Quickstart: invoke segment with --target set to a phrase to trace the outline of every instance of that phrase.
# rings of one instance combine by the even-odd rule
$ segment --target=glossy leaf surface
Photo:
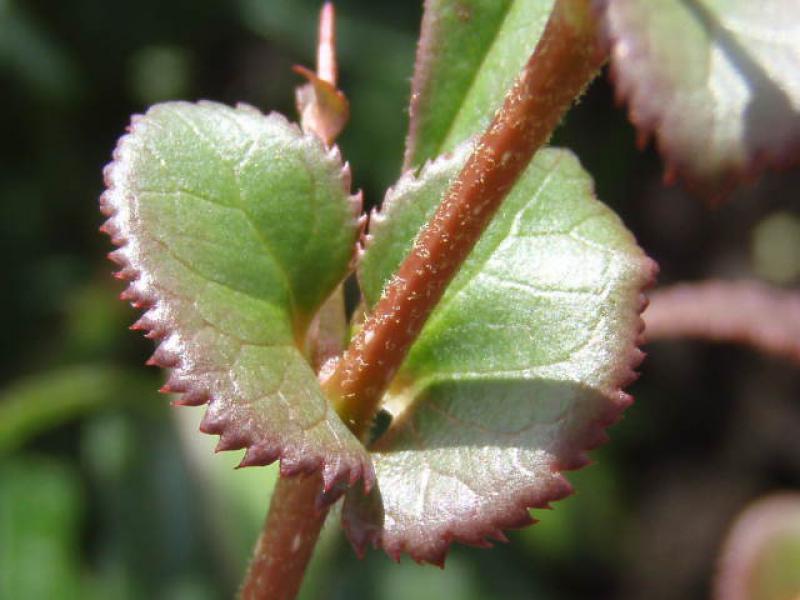
[[[383,407],[394,416],[390,428],[372,447],[379,487],[368,499],[356,490],[348,495],[343,518],[356,547],[377,542],[395,557],[405,550],[418,560],[441,563],[451,539],[482,546],[490,538],[502,539],[501,529],[530,523],[528,507],[541,507],[569,493],[570,487],[559,471],[579,467],[586,462],[585,450],[605,440],[604,427],[616,420],[630,399],[620,388],[632,380],[641,355],[635,345],[641,329],[642,290],[653,278],[654,268],[614,213],[594,198],[591,181],[571,152],[547,148],[536,155],[436,308],[395,379]],[[373,217],[369,241],[358,272],[368,304],[372,305],[471,150],[468,142],[453,155],[428,165],[417,179],[409,172],[387,196],[382,213]]]
[[[406,149],[405,168],[413,167],[450,150],[473,135],[485,129],[540,37],[553,5],[553,0],[426,0],[425,10],[412,87],[410,130]]]
[[[329,406],[303,353],[308,324],[321,304],[347,272],[358,233],[358,198],[349,195],[349,175],[335,150],[326,150],[315,136],[305,135],[278,114],[265,116],[248,106],[230,107],[204,102],[199,104],[171,103],[155,106],[143,117],[134,118],[130,133],[121,140],[106,174],[109,189],[100,202],[109,219],[104,228],[120,248],[110,256],[123,267],[121,277],[134,280],[123,296],[148,310],[137,326],[162,341],[151,362],[174,369],[164,391],[183,393],[182,404],[210,403],[200,429],[220,435],[219,449],[247,448],[243,465],[265,464],[280,458],[283,474],[322,468],[327,487],[341,480],[353,481],[371,472],[365,451]]]
[[[604,0],[605,27],[612,43],[612,59],[618,94],[629,102],[631,119],[644,135],[654,132],[670,171],[682,172],[701,190],[717,194],[728,190],[741,175],[753,174],[768,165],[779,166],[797,161],[800,144],[800,71],[796,68],[800,49],[800,7],[795,0],[769,0],[754,2],[747,0]]]

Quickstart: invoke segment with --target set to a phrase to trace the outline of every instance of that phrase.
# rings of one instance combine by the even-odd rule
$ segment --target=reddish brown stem
[[[785,357],[800,362],[800,293],[777,288],[755,281],[725,281],[713,280],[695,284],[683,284],[657,290],[651,294],[650,305],[643,315],[646,325],[645,335],[648,341],[675,338],[694,338],[746,344],[765,352]]]
[[[319,475],[303,477],[280,478],[275,488],[264,527],[257,543],[241,593],[242,600],[290,600],[296,597],[301,585],[305,571],[328,512],[327,508],[317,509],[317,501],[322,489],[322,481]]]
[[[545,143],[565,112],[595,74],[605,59],[596,46],[596,31],[588,0],[557,0],[545,30],[535,50],[490,126],[478,142],[469,160],[444,198],[432,219],[421,231],[411,250],[366,322],[323,385],[339,413],[354,432],[363,437],[373,419],[383,393],[450,281],[474,246],[503,200],[538,148]]]

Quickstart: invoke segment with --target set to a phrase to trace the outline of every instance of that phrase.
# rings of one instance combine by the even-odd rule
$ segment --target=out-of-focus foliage
[[[154,100],[205,98],[294,114],[294,63],[313,65],[318,3],[310,0],[119,0],[111,4],[93,0],[0,0],[0,228],[2,341],[0,347],[0,411],[15,410],[4,402],[28,389],[22,412],[31,418],[3,456],[0,477],[0,585],[43,585],[27,597],[131,598],[230,598],[236,589],[268,504],[274,470],[232,469],[239,456],[212,453],[215,439],[196,432],[201,410],[168,408],[169,398],[155,393],[162,376],[142,366],[153,345],[125,328],[136,316],[112,296],[123,288],[110,280],[109,243],[97,233],[101,170],[129,118]],[[375,552],[360,563],[342,539],[334,517],[302,593],[307,600],[358,598],[380,600],[414,596],[520,599],[624,598],[653,600],[707,598],[718,547],[735,514],[767,489],[800,487],[800,383],[795,369],[744,350],[693,343],[652,346],[641,382],[631,390],[637,398],[595,464],[569,477],[581,492],[550,511],[533,511],[542,521],[491,551],[454,547],[444,572],[404,560],[399,566]],[[574,149],[596,182],[599,198],[615,208],[662,268],[662,281],[764,272],[764,264],[781,265],[781,284],[800,285],[786,228],[762,229],[774,215],[794,223],[800,214],[798,172],[772,176],[736,195],[726,207],[710,213],[680,189],[660,186],[660,162],[653,152],[636,153],[633,133],[604,79],[597,81],[555,136],[554,143]],[[398,175],[402,158],[409,91],[421,2],[339,0],[342,83],[354,115],[341,140],[344,157],[352,164],[355,184],[373,205]],[[113,373],[124,374],[110,394],[100,383]],[[25,598],[25,591],[0,589],[0,597]],[[82,380],[92,394],[79,393]]]
[[[0,537],[0,596],[7,598],[80,598],[81,583],[80,530],[84,504],[78,479],[73,469],[57,462],[39,458],[26,457],[15,461],[0,462]]]
[[[614,0],[600,0],[605,27],[612,44],[611,59],[619,97],[630,103],[630,116],[644,138],[654,133],[669,170],[683,173],[695,187],[712,195],[729,192],[743,176],[761,172],[767,167],[797,164],[800,145],[800,77],[795,63],[800,46],[800,11],[795,0],[765,0],[755,3],[744,0]]]
[[[759,222],[753,233],[752,244],[754,264],[755,270],[766,279],[782,284],[790,284],[800,279],[800,216],[787,212],[775,212]]]
[[[746,509],[734,524],[727,539],[721,556],[715,589],[715,597],[719,600],[791,600],[800,596],[800,496],[796,493],[777,493],[758,500]]]

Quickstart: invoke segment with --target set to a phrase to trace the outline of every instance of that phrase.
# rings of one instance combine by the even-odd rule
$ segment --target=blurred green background
[[[241,101],[294,116],[292,64],[313,65],[317,3],[309,0],[0,0],[0,241],[3,336],[0,351],[0,599],[79,598],[225,599],[233,595],[265,513],[275,469],[232,470],[239,457],[212,454],[215,439],[195,432],[201,409],[169,409],[167,398],[156,393],[163,375],[143,366],[152,344],[127,329],[135,312],[115,299],[123,286],[110,277],[109,241],[96,231],[102,221],[95,202],[102,190],[102,169],[131,115],[160,100],[209,98],[230,103]],[[455,547],[444,571],[404,561],[397,566],[379,552],[357,560],[331,518],[303,591],[304,599],[439,599],[706,598],[719,548],[733,517],[752,500],[771,490],[800,488],[800,369],[741,348],[693,343],[653,345],[634,390],[637,402],[611,431],[612,443],[594,453],[597,464],[570,476],[579,493],[548,511],[536,511],[541,524],[511,535],[512,542],[489,551]],[[573,147],[596,178],[599,197],[615,208],[662,267],[661,282],[709,277],[760,277],[787,287],[800,285],[800,176],[796,170],[770,176],[738,193],[729,204],[712,211],[680,189],[660,186],[661,167],[654,150],[636,151],[633,131],[605,79],[597,81],[557,134],[555,143]],[[340,143],[369,204],[398,176],[421,1],[339,0],[341,85],[351,99],[352,120]]]

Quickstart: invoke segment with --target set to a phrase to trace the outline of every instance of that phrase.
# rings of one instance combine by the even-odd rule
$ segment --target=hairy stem
[[[481,137],[467,163],[447,193],[432,219],[420,232],[411,251],[385,290],[383,296],[330,375],[322,384],[338,412],[353,431],[363,438],[371,423],[385,390],[449,283],[472,249],[503,200],[538,149],[545,143],[571,104],[597,72],[605,58],[596,46],[596,29],[588,0],[557,0],[544,32],[536,48],[488,129]]]
[[[265,524],[256,546],[241,592],[242,600],[290,600],[296,597],[328,511],[327,507],[321,508],[316,505],[322,489],[321,475],[300,477],[281,477],[276,485]]]
[[[712,280],[693,284],[681,284],[657,290],[650,295],[650,304],[643,315],[646,325],[645,334],[648,341],[679,338],[693,338],[747,344],[759,350],[800,362],[800,296],[797,292],[773,287],[757,281],[730,281]]]

